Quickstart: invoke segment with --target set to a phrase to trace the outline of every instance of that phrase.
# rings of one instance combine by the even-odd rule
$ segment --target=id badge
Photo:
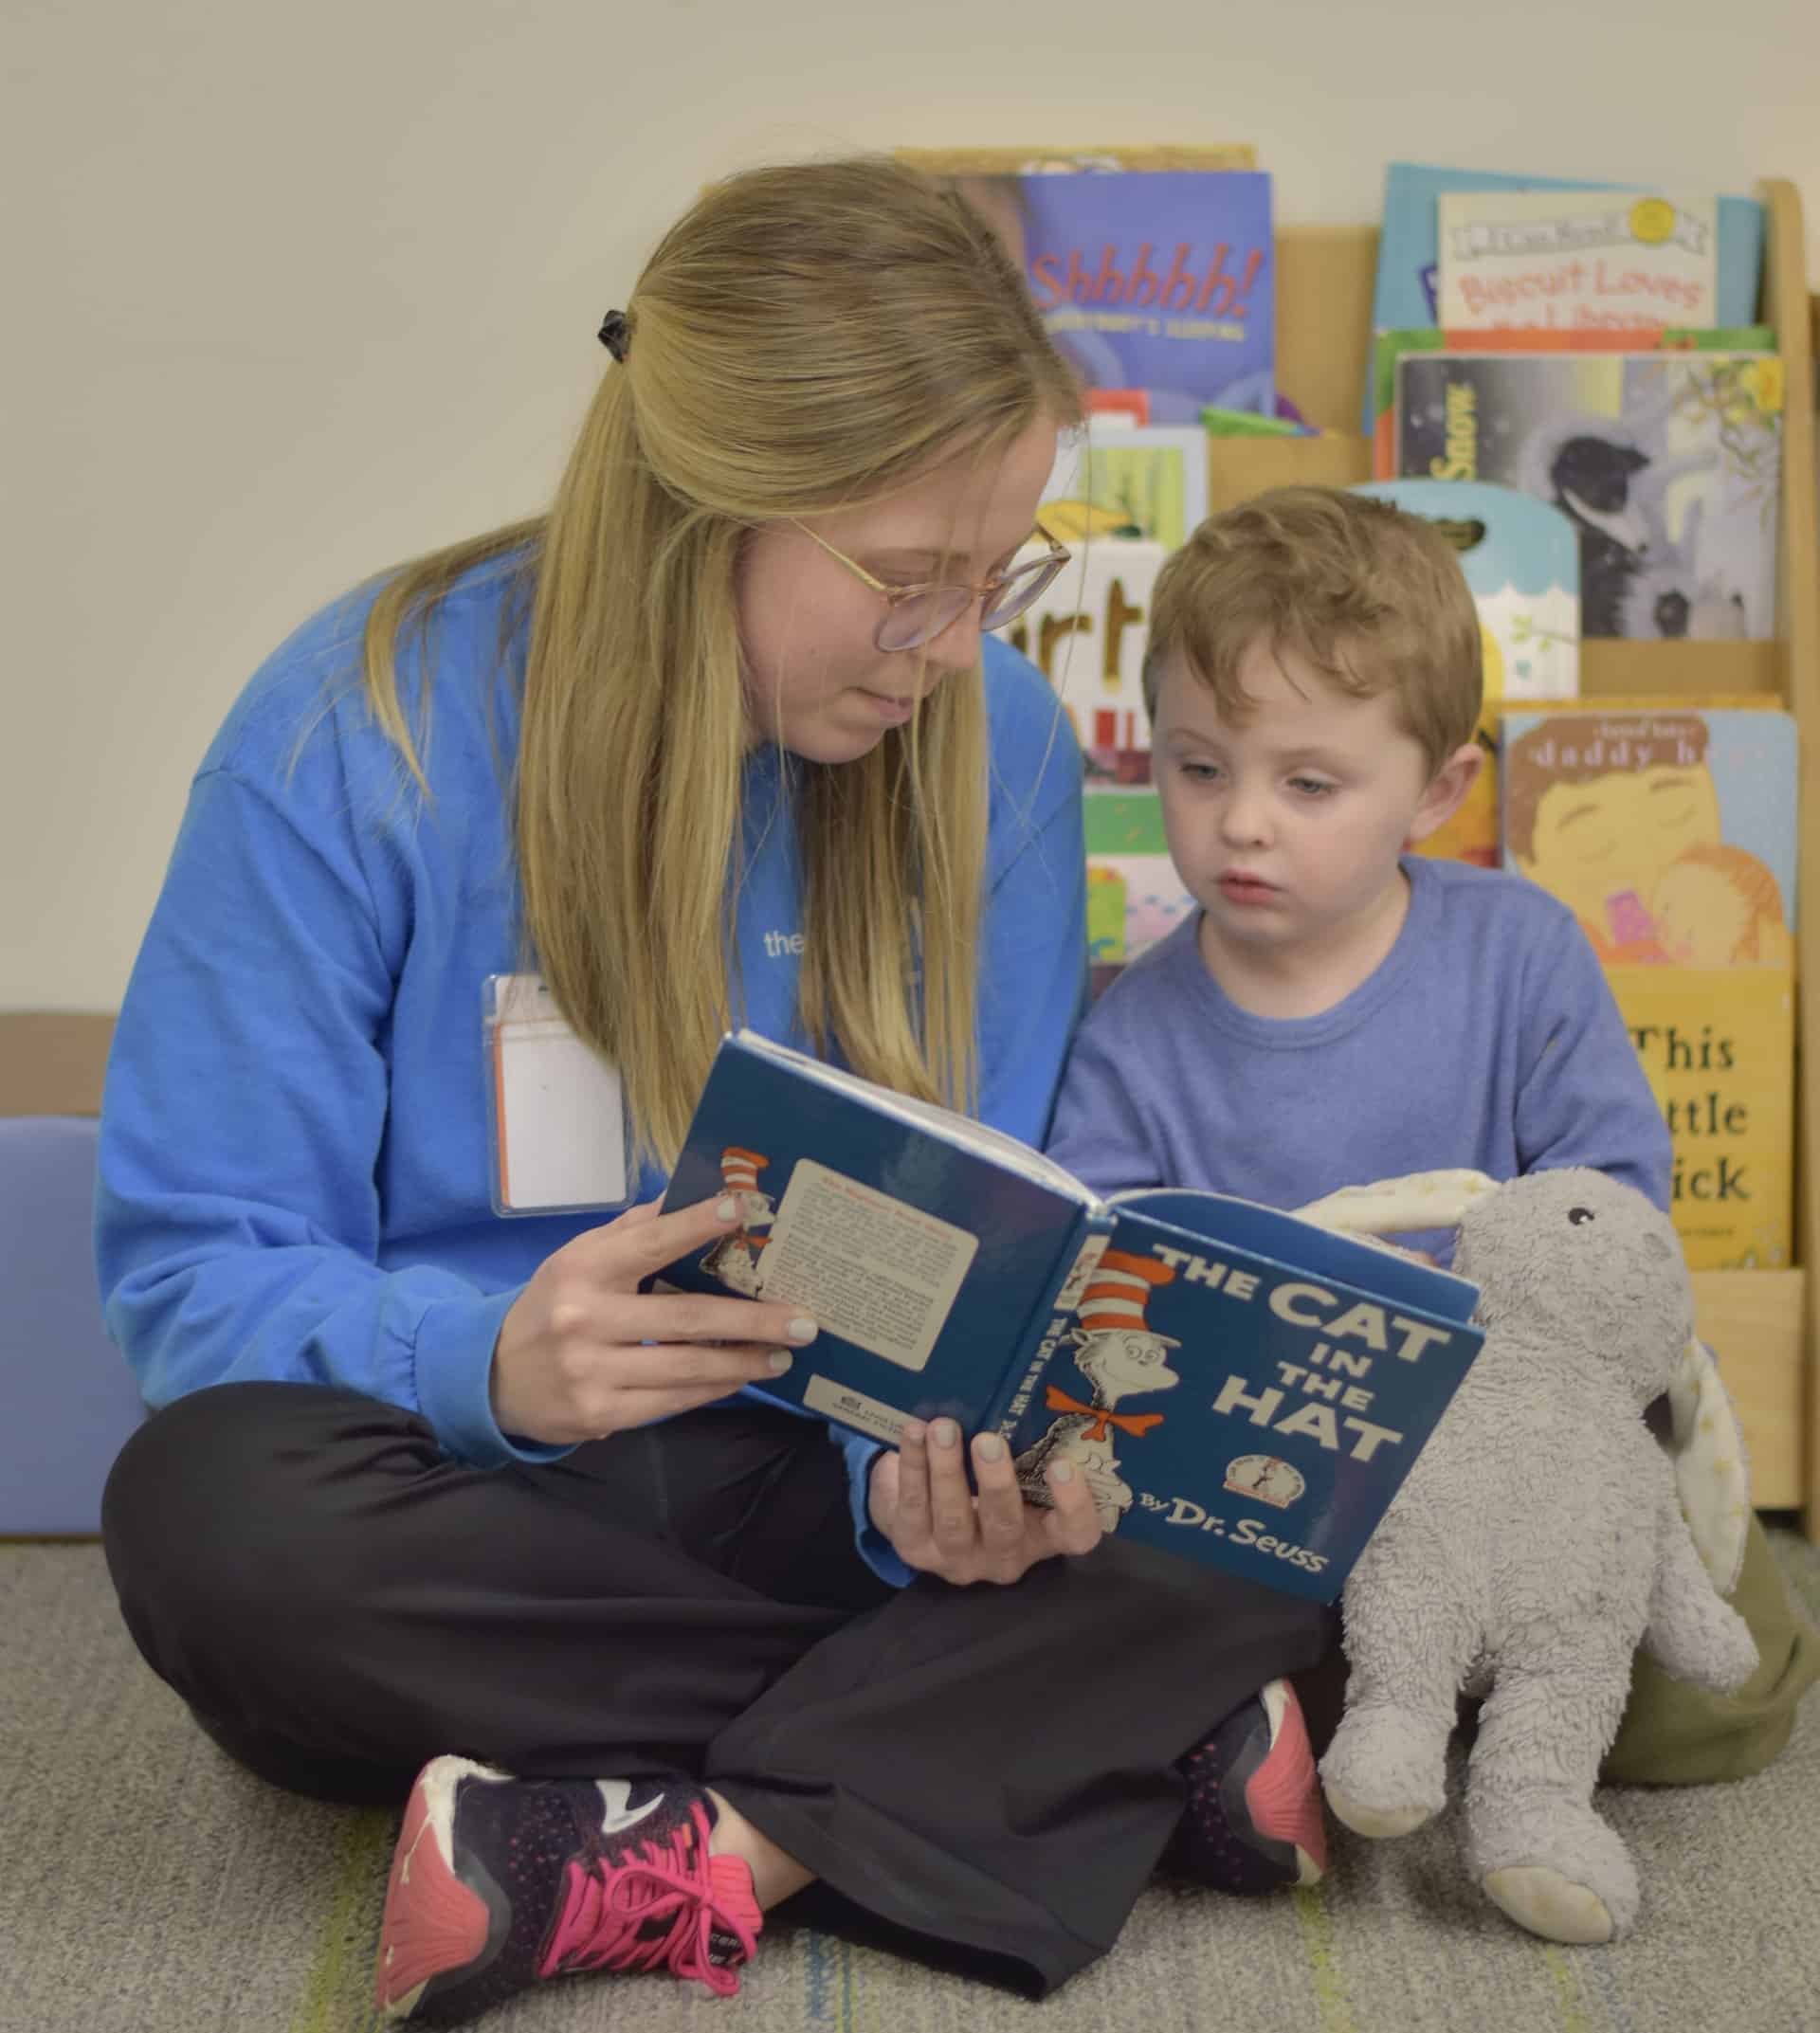
[[[618,1210],[629,1204],[631,1169],[620,1073],[588,1047],[558,1011],[549,989],[537,974],[499,974],[485,980],[483,1008],[492,1206],[500,1216]]]

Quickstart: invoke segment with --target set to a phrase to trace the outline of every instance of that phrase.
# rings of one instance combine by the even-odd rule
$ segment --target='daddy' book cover
[[[1504,716],[1502,753],[1504,861],[1570,905],[1598,953],[1670,1133],[1674,1155],[1671,1211],[1691,1268],[1782,1267],[1792,1261],[1797,741],[1793,717],[1770,706],[1633,705],[1611,699]]]

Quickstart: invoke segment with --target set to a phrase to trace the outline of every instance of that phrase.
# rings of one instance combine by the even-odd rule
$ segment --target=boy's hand
[[[1024,1502],[1004,1440],[992,1435],[975,1435],[971,1450],[978,1495],[969,1488],[956,1424],[942,1418],[926,1426],[913,1420],[902,1430],[898,1452],[882,1454],[872,1468],[868,1489],[869,1515],[907,1566],[963,1587],[980,1581],[1013,1584],[1037,1562],[1059,1553],[1081,1554],[1090,1551],[1101,1535],[1090,1491],[1066,1464],[1054,1465],[1047,1478],[1055,1507],[1046,1511]]]

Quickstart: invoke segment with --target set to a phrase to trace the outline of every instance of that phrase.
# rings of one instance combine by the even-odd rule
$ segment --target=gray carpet
[[[732,2026],[893,2033],[1093,2032],[1194,2033],[1224,2027],[1318,2033],[1820,2033],[1820,1696],[1809,1698],[1791,1747],[1769,1774],[1732,1787],[1608,1791],[1603,1806],[1637,1852],[1647,1897],[1639,1932],[1616,1948],[1568,1950],[1520,1933],[1461,1883],[1449,1822],[1391,1845],[1341,1838],[1329,1879],[1310,1892],[1252,1902],[1156,1887],[1142,1900],[1115,1953],[1040,2006],[807,1929],[774,1926],[731,2006],[661,1977],[575,1979],[526,1996],[484,2024],[505,2033],[563,2033],[633,2024],[644,2033]],[[99,1550],[91,1545],[0,1546],[0,1743],[5,1744],[4,1819],[0,1821],[0,2033],[335,2033],[368,2027],[370,1966],[392,1828],[389,1816],[326,1807],[276,1793],[228,1764],[139,1661],[118,1623]],[[1820,1618],[1820,1552],[1783,1529],[1772,1534],[1788,1579]]]

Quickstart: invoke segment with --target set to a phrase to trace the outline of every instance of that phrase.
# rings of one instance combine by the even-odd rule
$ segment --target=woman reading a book
[[[666,1214],[655,1207],[721,1030],[735,1021],[1038,1141],[1085,978],[1079,755],[1041,675],[990,634],[1024,609],[1064,561],[1035,512],[1076,390],[992,236],[949,195],[889,163],[761,170],[715,187],[662,239],[627,302],[603,322],[604,374],[550,512],[389,572],[304,626],[252,680],[204,761],[120,1018],[103,1115],[98,1246],[109,1320],[157,1412],[121,1455],[104,1506],[109,1564],[135,1640],[221,1747],[263,1776],[321,1797],[406,1802],[382,1932],[376,1995],[385,2013],[450,2023],[562,1971],[664,1969],[731,1993],[773,1905],[817,1879],[906,1941],[1040,1993],[1107,1949],[1172,1836],[1191,1870],[1230,1883],[1215,1784],[1185,1817],[1184,1771],[1255,1688],[1320,1655],[1323,1613],[1180,1560],[1103,1545],[1086,1486],[1057,1466],[1046,1509],[1026,1506],[1001,1443],[916,1424],[890,1452],[753,1396],[816,1330],[785,1304],[654,1290],[654,1274],[742,1225],[740,1193]],[[483,1012],[527,991],[537,1014],[510,1043],[555,1052],[527,1082],[482,1053]]]

